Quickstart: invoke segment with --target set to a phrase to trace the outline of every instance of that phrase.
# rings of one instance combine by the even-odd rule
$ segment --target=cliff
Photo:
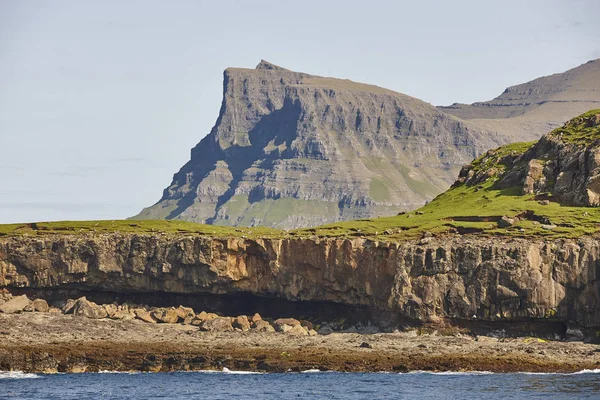
[[[460,167],[484,151],[518,138],[509,134],[496,135],[449,115],[422,101],[387,89],[340,79],[326,78],[291,71],[263,61],[254,69],[229,68],[224,73],[222,106],[214,128],[191,152],[191,160],[177,172],[159,202],[144,210],[133,219],[176,219],[220,225],[265,226],[289,229],[362,218],[395,215],[400,211],[418,208],[444,190],[453,182]]]
[[[287,232],[264,228],[232,228],[208,226],[179,221],[108,221],[0,225],[0,286],[40,297],[64,299],[77,291],[108,300],[133,296],[164,304],[177,295],[178,305],[200,301],[209,308],[270,314],[284,306],[289,313],[351,317],[355,320],[371,320],[389,327],[430,324],[455,324],[473,331],[505,330],[510,333],[564,336],[579,331],[594,337],[600,330],[600,247],[599,233],[600,210],[597,206],[598,148],[600,144],[600,110],[593,110],[571,120],[534,143],[516,143],[489,151],[464,168],[454,186],[419,210],[389,218],[345,222]]]
[[[532,134],[536,138],[547,132],[558,127],[568,120],[588,110],[598,108],[600,104],[600,59],[596,59],[564,72],[538,78],[532,81],[509,87],[500,95],[492,100],[470,104],[463,104],[457,103],[444,107],[437,107],[442,111],[467,121],[474,125],[498,134],[510,134],[523,140],[530,140]]]
[[[274,305],[283,299],[315,305],[333,303],[352,308],[358,317],[378,320],[389,326],[451,322],[477,330],[497,328],[521,333],[528,332],[564,335],[568,326],[591,333],[600,328],[600,270],[597,266],[600,259],[600,241],[590,238],[574,240],[533,240],[504,238],[440,237],[423,244],[415,241],[392,243],[361,239],[267,239],[217,238],[183,235],[116,234],[5,238],[0,240],[0,286],[24,289],[49,296],[54,292],[77,289],[92,295],[99,292],[113,294],[156,294],[166,297],[175,294],[200,295],[204,294],[225,295],[224,302],[243,294],[271,300]]]

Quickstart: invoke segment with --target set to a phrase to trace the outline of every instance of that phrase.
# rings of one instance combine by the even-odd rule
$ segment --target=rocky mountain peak
[[[279,66],[269,62],[263,59],[261,59],[260,63],[254,68],[257,70],[275,70],[288,71],[288,70]]]
[[[256,69],[228,68],[224,78],[224,95],[220,114],[211,132],[192,150],[190,161],[178,172],[158,203],[142,211],[136,218],[163,219],[180,219],[223,225],[269,226],[284,228],[306,227],[345,220],[394,215],[401,211],[417,208],[446,189],[455,178],[461,166],[485,150],[507,142],[506,138],[480,130],[418,99],[375,86],[340,79],[320,77],[284,69],[262,60]]]

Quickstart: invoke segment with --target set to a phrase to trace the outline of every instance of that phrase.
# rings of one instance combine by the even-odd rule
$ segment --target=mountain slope
[[[311,226],[343,220],[390,215],[420,206],[447,188],[453,181],[460,167],[487,149],[515,140],[514,135],[490,134],[486,130],[447,114],[420,100],[378,87],[339,79],[319,77],[287,70],[262,60],[256,69],[228,68],[224,74],[224,90],[222,106],[215,127],[192,151],[190,161],[178,172],[158,203],[143,210],[135,219],[179,219],[221,225],[261,225],[284,228]]]
[[[546,132],[559,126],[569,119],[591,109],[600,107],[600,59],[596,59],[565,72],[539,78],[529,82],[507,88],[501,95],[492,100],[484,102],[479,102],[469,105],[456,103],[450,106],[437,108],[443,111],[469,121],[482,129],[492,131],[502,135],[507,134],[523,138],[533,135],[538,137]]]

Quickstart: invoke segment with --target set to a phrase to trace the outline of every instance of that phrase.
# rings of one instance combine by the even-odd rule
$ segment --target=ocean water
[[[223,372],[128,373],[28,374],[17,372],[0,372],[0,398],[19,399],[225,399],[367,399],[508,399],[534,398],[557,399],[600,398],[600,370],[588,371],[572,374],[547,374],[437,373],[418,372],[401,374],[395,373],[346,373],[309,371],[302,373],[268,374],[233,372],[227,370]]]

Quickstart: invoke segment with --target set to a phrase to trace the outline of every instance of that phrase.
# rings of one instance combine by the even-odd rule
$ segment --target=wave
[[[263,374],[262,372],[252,371],[241,371],[231,370],[223,366],[222,373],[233,374],[244,374],[242,375],[251,374]]]
[[[95,373],[102,374],[140,374],[144,372],[136,371],[114,371],[106,370],[102,370]]]
[[[40,376],[36,374],[32,373],[25,373],[21,371],[0,371],[0,379],[33,379],[40,378]]]
[[[595,374],[600,373],[600,369],[591,369],[593,370],[587,369],[583,369],[585,370],[578,371],[571,374],[577,375],[575,374]]]
[[[411,371],[407,373],[410,374],[421,374],[444,375],[488,375],[495,374],[494,372],[488,371],[441,371],[437,372],[431,371],[424,371],[418,370],[420,371]],[[399,374],[403,374],[405,373],[401,373]]]

